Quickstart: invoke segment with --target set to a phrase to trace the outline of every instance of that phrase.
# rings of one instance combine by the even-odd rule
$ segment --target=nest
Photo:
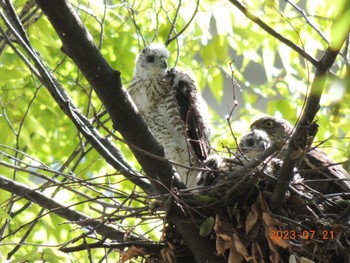
[[[202,205],[201,213],[206,215],[200,223],[200,233],[204,235],[212,235],[216,240],[216,247],[217,253],[226,257],[228,262],[350,262],[350,229],[349,225],[350,219],[350,202],[342,198],[340,194],[324,195],[304,184],[303,180],[296,175],[291,184],[278,214],[274,214],[270,211],[269,204],[277,179],[271,172],[275,173],[274,169],[265,169],[261,167],[253,170],[242,176],[234,178],[230,177],[230,172],[218,174],[212,173],[216,179],[200,193],[193,196],[197,203]]]

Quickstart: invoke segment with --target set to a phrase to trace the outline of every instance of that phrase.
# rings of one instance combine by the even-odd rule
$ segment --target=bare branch
[[[318,61],[306,52],[300,47],[281,35],[247,9],[239,0],[228,0],[236,7],[248,18],[268,33],[298,53],[316,67],[316,72],[309,96],[306,101],[306,105],[300,120],[297,125],[292,137],[287,151],[286,158],[279,172],[280,175],[274,190],[271,200],[271,208],[273,212],[277,212],[281,207],[284,196],[287,191],[289,183],[293,176],[293,170],[298,160],[291,160],[290,157],[293,151],[291,148],[292,145],[296,145],[298,140],[302,135],[304,128],[311,124],[320,106],[319,104],[322,92],[324,88],[325,78],[334,62],[340,50],[333,50],[329,47],[321,59]]]
[[[259,26],[268,33],[289,47],[295,51],[315,66],[319,65],[318,64],[317,60],[309,54],[306,52],[300,47],[288,39],[284,37],[264,22],[258,17],[256,16],[238,0],[229,0],[232,4],[238,8],[241,12],[245,14],[245,16]]]
[[[188,22],[175,36],[171,37],[171,35],[172,31],[169,32],[168,38],[165,44],[167,46],[174,40],[176,39],[187,29],[194,19],[198,11],[200,0],[197,0],[196,5],[195,11],[194,12],[192,16]]]
[[[132,21],[134,25],[135,29],[137,33],[138,38],[142,37],[141,38],[143,43],[143,46],[146,46],[147,43],[146,42],[145,38],[144,38],[140,28],[137,23],[136,19],[135,12],[134,8],[128,4],[126,4],[126,6]]]
[[[96,220],[87,216],[82,213],[78,212],[66,207],[59,203],[47,197],[43,194],[35,190],[30,189],[25,185],[11,180],[4,176],[0,175],[0,188],[37,204],[55,214],[59,216],[77,224],[83,227],[92,227],[95,231],[103,236],[108,236],[108,238],[122,242],[125,241],[125,233],[117,228],[114,223],[114,225],[105,224],[107,223],[102,224],[100,220]],[[130,240],[134,241],[139,240],[136,236],[130,235],[129,234]]]
[[[178,7],[177,7],[175,15],[170,28],[166,42],[166,44],[167,46],[170,42],[169,41],[174,30],[177,22],[177,17],[178,19],[179,12],[181,8],[182,2],[183,1],[179,0]],[[170,19],[172,18],[168,17],[169,20],[172,20]]]
[[[163,248],[165,247],[164,244],[153,242],[137,241],[132,242],[128,242],[116,243],[98,242],[91,244],[83,244],[73,247],[64,248],[60,248],[60,251],[67,253],[70,253],[93,248],[109,248],[121,250],[132,246],[145,249],[149,255],[150,251],[155,251],[152,253],[156,253],[158,252]]]
[[[308,24],[318,33],[325,42],[329,45],[329,41],[327,39],[323,34],[316,26],[312,24],[305,12],[305,11],[300,8],[295,4],[289,0],[286,0],[287,4],[288,3],[301,14],[307,23]]]
[[[63,43],[63,50],[72,58],[96,92],[111,117],[115,129],[119,131],[128,143],[153,154],[164,157],[164,152],[162,147],[155,139],[140,115],[135,111],[135,107],[130,97],[122,85],[119,72],[112,69],[103,57],[94,43],[92,37],[87,31],[68,2],[61,0],[48,3],[47,1],[37,0],[38,4],[51,22],[57,33]],[[174,185],[180,188],[184,185],[173,179],[173,169],[170,164],[159,161],[144,154],[132,148],[133,153],[143,168],[145,172],[152,180],[158,193],[167,193],[170,188]],[[89,134],[85,134],[89,137]],[[161,182],[160,184],[155,182]]]
[[[303,128],[310,125],[320,107],[320,101],[326,80],[326,76],[334,62],[340,50],[333,50],[329,47],[320,60],[316,68],[315,78],[314,78],[309,96],[307,99],[306,105],[303,113],[290,140],[285,159],[279,173],[279,177],[273,192],[270,203],[272,212],[277,213],[281,207],[290,182],[294,175],[293,170],[298,160],[290,158],[294,152],[293,145],[297,145],[299,139],[302,135]]]
[[[51,72],[44,64],[41,59],[28,43],[27,41],[23,40],[21,36],[17,32],[17,31],[7,19],[5,15],[0,10],[0,14],[3,20],[12,33],[18,40],[33,60],[37,69],[35,71],[29,62],[30,68],[45,85],[60,107],[73,122],[79,130],[93,146],[106,160],[110,164],[133,182],[138,185],[147,192],[151,192],[150,184],[144,180],[142,175],[139,174],[131,168],[124,156],[110,141],[102,137],[98,130],[94,128],[88,119],[83,115],[81,113],[75,105],[73,101],[63,88],[60,85],[55,77]],[[3,30],[1,34],[5,34]]]
[[[29,41],[26,37],[24,27],[21,22],[21,18],[22,19],[24,23],[30,23],[32,17],[37,14],[38,8],[34,8],[36,3],[32,2],[32,3],[28,2],[25,4],[21,12],[20,17],[17,16],[15,12],[14,8],[12,4],[9,0],[1,0],[0,3],[4,11],[7,15],[13,24],[17,31],[28,44],[28,40]],[[3,41],[5,42],[1,44],[0,49],[0,55],[4,49],[6,45],[6,41]],[[34,9],[33,11],[30,9]]]
[[[53,1],[37,0],[36,1],[50,21],[57,33],[63,43],[63,49],[74,61],[85,76],[106,108],[113,122],[115,129],[119,131],[128,143],[152,154],[159,156],[164,157],[164,152],[162,148],[155,139],[140,115],[136,113],[134,105],[125,89],[123,88],[120,77],[120,72],[113,70],[104,59],[94,43],[92,38],[76,15],[68,1],[60,0]],[[200,236],[196,224],[184,213],[183,209],[173,202],[167,202],[168,206],[171,206],[172,215],[169,215],[169,220],[173,221],[178,231],[183,237],[190,248],[196,261],[201,262],[222,262],[222,257],[216,255],[213,241],[208,237],[204,237]],[[184,188],[182,183],[173,179],[173,169],[170,164],[150,157],[135,149],[130,148],[148,176],[154,180],[155,191],[161,194],[168,193],[172,187]]]

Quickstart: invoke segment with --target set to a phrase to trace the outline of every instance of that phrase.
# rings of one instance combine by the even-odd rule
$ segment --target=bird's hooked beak
[[[167,67],[167,59],[166,58],[162,58],[161,61],[161,65],[160,63],[161,68],[166,69]]]
[[[266,142],[263,142],[263,146],[262,144],[263,148],[263,149],[260,150],[265,150],[270,147],[270,143]]]

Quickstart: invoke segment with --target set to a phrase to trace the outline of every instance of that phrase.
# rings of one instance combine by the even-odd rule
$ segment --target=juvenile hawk
[[[236,153],[236,156],[240,158],[244,157],[250,159],[255,159],[259,158],[262,154],[271,144],[270,138],[269,137],[266,132],[265,132],[261,130],[254,130],[244,135],[243,135],[239,142],[239,149]]]
[[[167,60],[170,54],[164,45],[158,44],[151,44],[142,51],[137,57],[133,78],[129,86],[128,90],[139,111],[157,140],[163,146],[166,158],[177,164],[175,167],[182,181],[190,188],[196,186],[196,180],[198,172],[189,168],[193,167],[197,167],[207,158],[210,149],[209,144],[209,126],[207,105],[202,98],[195,85],[193,79],[179,69],[168,69]]]
[[[247,163],[252,160],[259,160],[262,155],[265,151],[271,144],[271,142],[268,136],[264,131],[260,130],[254,130],[242,136],[239,142],[238,148],[234,154],[234,158],[230,159],[221,158],[221,157],[215,154],[208,157],[205,163],[205,166],[210,169],[199,174],[198,179],[198,186],[207,186],[212,185],[217,178],[224,175],[229,172],[241,167]],[[271,167],[278,161],[269,159],[267,163],[264,163],[259,167],[266,171],[271,172]],[[267,166],[269,169],[265,169]]]
[[[314,189],[324,194],[331,193],[350,192],[350,181],[349,183],[350,176],[346,170],[341,166],[336,164],[325,152],[317,148],[313,148],[304,155],[298,168],[301,176],[305,179],[304,183]],[[268,116],[270,117],[264,117],[257,120],[251,124],[251,129],[256,129],[265,131],[269,136],[272,143],[280,144],[282,141],[287,142],[291,136],[293,130],[293,126],[285,120]]]

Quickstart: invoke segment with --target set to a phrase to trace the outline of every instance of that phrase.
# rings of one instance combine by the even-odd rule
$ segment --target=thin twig
[[[198,11],[200,0],[197,0],[196,5],[195,11],[194,12],[188,23],[185,25],[183,29],[178,32],[175,36],[171,38],[166,41],[165,46],[167,46],[175,39],[176,39],[187,29],[194,19]]]
[[[48,68],[44,64],[41,59],[33,49],[22,38],[13,27],[4,14],[0,10],[0,15],[8,28],[9,28],[36,65],[36,69],[29,63],[30,68],[36,75],[48,88],[53,97],[62,109],[70,118],[79,130],[95,148],[111,165],[120,171],[125,176],[145,190],[150,191],[150,184],[142,178],[139,175],[127,162],[121,151],[108,141],[103,138],[97,130],[93,127],[88,119],[83,115],[79,111],[70,97],[60,85],[59,85],[57,80]],[[1,27],[0,32],[4,33]],[[12,41],[8,40],[10,45]]]
[[[155,252],[159,252],[165,245],[161,243],[156,242],[152,242],[141,241],[137,242],[130,242],[116,243],[98,242],[91,244],[82,244],[77,246],[65,248],[60,248],[59,250],[66,253],[70,253],[85,250],[88,248],[86,247],[93,248],[111,248],[119,250],[121,250],[131,246],[144,249],[147,249],[147,251],[154,250]]]
[[[229,0],[232,4],[238,8],[245,16],[259,26],[268,33],[289,47],[295,51],[310,62],[312,65],[317,66],[318,63],[316,59],[306,52],[300,47],[290,40],[284,37],[264,22],[258,17],[256,16],[238,0]]]
[[[315,77],[313,81],[310,93],[306,103],[305,109],[295,130],[291,138],[287,148],[286,157],[280,170],[279,171],[279,177],[274,189],[270,202],[272,212],[277,213],[279,212],[282,206],[283,201],[288,188],[289,183],[294,176],[293,170],[298,160],[299,159],[291,159],[290,156],[294,153],[293,145],[297,145],[296,143],[299,137],[300,138],[303,131],[303,127],[308,126],[313,120],[319,108],[320,101],[323,90],[326,82],[325,77],[329,71],[335,60],[340,50],[333,50],[330,46],[324,54],[317,65],[316,70]]]
[[[231,123],[231,119],[235,108],[238,106],[238,102],[236,96],[236,89],[238,85],[234,78],[234,71],[232,66],[233,62],[232,60],[229,64],[230,69],[231,73],[231,80],[233,92],[233,103],[234,103],[229,115],[226,119],[230,130],[230,132],[234,140],[238,150],[242,155],[244,155],[239,146],[239,144],[237,138],[234,133]]]
[[[143,44],[144,48],[147,44],[146,41],[143,35],[142,34],[141,30],[136,21],[135,12],[134,8],[128,4],[126,4],[127,8],[128,11],[132,21],[136,30],[138,38],[139,37],[141,37]]]
[[[309,24],[321,37],[329,46],[329,41],[327,39],[323,34],[316,26],[312,24],[305,12],[305,11],[300,8],[295,4],[289,0],[284,0],[288,3],[301,14],[304,18],[307,24]]]
[[[175,15],[170,28],[166,42],[166,43],[170,43],[169,40],[171,39],[171,35],[172,35],[175,28],[175,26],[177,22],[177,20],[179,13],[182,3],[182,0],[179,0],[178,7],[177,7]]]
[[[4,190],[8,191],[40,205],[41,207],[45,208],[50,212],[52,212],[63,218],[85,227],[90,226],[94,228],[98,232],[102,235],[107,235],[111,238],[115,240],[123,241],[125,237],[125,233],[119,230],[116,226],[112,225],[105,224],[101,224],[100,220],[93,219],[80,212],[71,209],[45,196],[45,195],[27,187],[27,186],[11,180],[4,176],[0,175],[0,188]],[[130,239],[132,240],[139,239],[135,236],[131,234]]]

